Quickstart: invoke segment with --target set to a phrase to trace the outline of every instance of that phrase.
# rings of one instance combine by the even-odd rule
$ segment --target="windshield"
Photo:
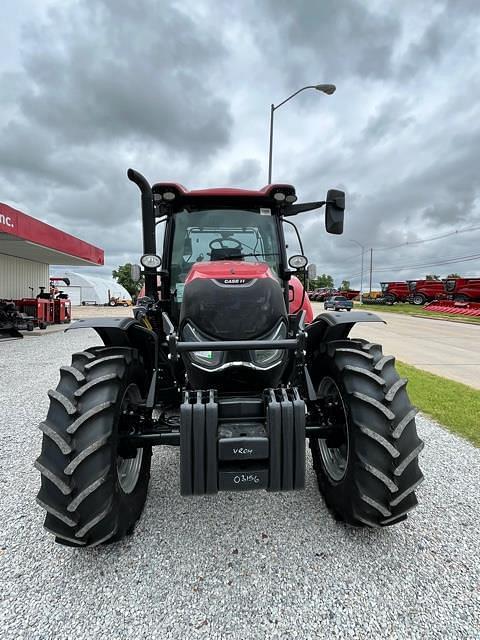
[[[250,262],[266,262],[275,274],[279,275],[279,262],[280,258],[275,221],[271,214],[263,215],[259,211],[248,210],[218,209],[191,212],[185,211],[175,214],[175,226],[171,266],[171,292],[177,290],[177,301],[181,301],[181,289],[178,285],[184,282],[193,264],[197,262],[225,260],[240,260]]]

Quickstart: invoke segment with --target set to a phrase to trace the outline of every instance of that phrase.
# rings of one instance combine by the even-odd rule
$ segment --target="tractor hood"
[[[238,261],[219,260],[206,263],[198,263],[193,266],[186,280],[180,314],[180,338],[186,341],[205,341],[280,340],[287,337],[287,314],[283,292],[279,282],[267,264]],[[220,352],[191,352],[183,356],[190,384],[197,389],[217,388],[221,390],[254,388],[259,391],[268,387],[275,387],[279,382],[288,358],[286,351],[275,349],[264,351],[255,351],[250,349]]]
[[[212,339],[225,340],[259,339],[270,332],[279,322],[287,316],[283,293],[279,282],[266,263],[249,263],[241,261],[214,261],[206,263],[197,263],[193,265],[185,282],[180,322],[181,326],[188,321]]]
[[[250,283],[255,279],[267,278],[276,279],[269,267],[266,263],[251,263],[240,261],[216,261],[204,263],[195,263],[191,269],[185,282],[186,285],[197,279],[217,279],[219,283],[233,286],[238,285],[242,286]]]

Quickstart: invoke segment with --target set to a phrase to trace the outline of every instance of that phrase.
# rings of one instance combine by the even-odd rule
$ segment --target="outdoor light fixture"
[[[140,261],[143,266],[147,268],[156,268],[160,266],[161,264],[161,259],[159,256],[151,254],[146,254],[141,257]]]
[[[326,94],[328,95],[332,95],[336,90],[336,86],[332,84],[320,84],[314,86],[315,89],[321,91]]]
[[[307,265],[308,261],[305,255],[295,255],[291,256],[288,262],[290,266],[296,269],[300,269],[305,267]]]

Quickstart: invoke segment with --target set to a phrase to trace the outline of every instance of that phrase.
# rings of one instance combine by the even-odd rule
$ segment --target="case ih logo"
[[[12,217],[6,214],[0,213],[0,226],[3,226],[11,229],[15,228],[15,219]]]
[[[223,284],[228,285],[243,285],[251,281],[251,279],[233,278],[227,278],[226,279],[222,279],[219,281]]]

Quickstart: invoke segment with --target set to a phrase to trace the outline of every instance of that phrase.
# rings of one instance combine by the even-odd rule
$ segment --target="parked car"
[[[313,301],[320,302],[337,293],[334,289],[323,287],[324,288],[319,288],[314,291],[310,298]]]
[[[345,310],[347,311],[351,311],[353,307],[353,303],[352,300],[348,300],[345,296],[333,296],[324,301],[324,306],[325,310],[331,309],[335,311]]]

